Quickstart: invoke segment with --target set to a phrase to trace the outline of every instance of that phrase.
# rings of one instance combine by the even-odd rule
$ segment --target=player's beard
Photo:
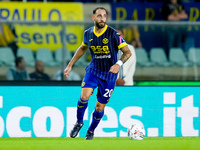
[[[106,22],[100,21],[102,22],[97,23],[99,22],[95,22],[95,25],[100,29],[105,27]]]

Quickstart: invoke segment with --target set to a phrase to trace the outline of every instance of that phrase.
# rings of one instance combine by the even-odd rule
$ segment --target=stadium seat
[[[187,60],[187,59],[184,52],[183,52],[182,48],[171,48],[169,52],[169,58],[170,62],[172,62],[176,65],[182,67],[189,67],[193,65],[193,63]]]
[[[156,63],[156,65],[164,67],[168,67],[173,66],[173,63],[168,61],[167,58],[166,54],[163,48],[151,48],[150,53],[150,59],[151,61]]]
[[[15,57],[11,48],[9,47],[0,47],[0,61],[3,65],[8,66],[15,66]]]
[[[135,48],[136,58],[137,59],[136,64],[137,66],[146,67],[150,67],[155,66],[155,63],[154,63],[150,61],[149,62],[149,58],[148,55],[145,49],[143,48]]]
[[[56,63],[57,61],[60,65],[61,64],[63,60],[62,56],[63,58],[63,48],[59,48],[57,49],[56,49],[55,53],[55,57]],[[89,63],[89,62],[86,61],[86,53],[73,65],[78,66],[84,66],[84,67],[90,64]],[[66,50],[65,55],[65,60],[69,61],[70,59],[71,61],[72,56],[71,52],[69,50],[65,49]]]
[[[89,65],[90,61],[89,63],[86,59],[87,54],[85,53],[75,64],[75,66],[81,66],[85,67]]]
[[[59,49],[56,49],[55,53],[55,57],[56,63],[57,61],[60,65],[63,61],[63,48],[58,48]],[[64,55],[65,60],[70,60],[72,58],[71,53],[69,50],[65,49],[65,57]]]
[[[188,52],[188,57],[189,61],[193,62],[195,65],[200,66],[200,48],[190,48]]]
[[[35,58],[34,58],[32,50],[29,48],[18,48],[17,55],[17,56],[21,56],[25,59],[27,66],[34,66],[35,64]]]
[[[51,50],[47,48],[38,48],[38,50],[36,52],[36,60],[41,61],[43,61],[44,62],[46,66],[59,66],[59,64],[57,61],[56,63],[53,57],[53,54]]]

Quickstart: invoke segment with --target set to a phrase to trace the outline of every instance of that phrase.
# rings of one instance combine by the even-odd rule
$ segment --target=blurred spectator
[[[26,63],[23,57],[17,57],[15,61],[15,66],[14,68],[10,68],[6,73],[6,79],[9,80],[27,80],[29,79],[28,76],[27,72],[25,68],[26,68]]]
[[[181,4],[180,0],[168,0],[167,2],[163,4],[162,8],[162,12],[163,18],[164,20],[173,21],[180,21],[188,18],[188,16],[183,5]],[[181,26],[176,26],[175,25],[167,27],[168,41],[168,46],[167,51],[166,53],[168,57],[169,49],[173,47],[181,47],[183,42],[185,42],[187,35],[187,31],[185,27]]]
[[[129,26],[123,29],[123,32],[124,38],[128,44],[130,44],[134,46],[134,48],[141,48],[142,46],[142,44],[140,40],[140,34],[138,28],[138,26],[136,25],[131,25],[133,26]]]
[[[35,71],[29,74],[30,79],[33,80],[50,80],[49,74],[48,76],[45,72],[44,74],[44,68],[45,66],[43,62],[41,61],[37,61],[35,65]]]
[[[123,86],[133,85],[133,77],[135,72],[136,64],[136,57],[134,47],[132,45],[128,44],[128,46],[129,48],[132,53],[131,57],[120,67],[118,75],[118,79],[116,81],[116,85]],[[120,59],[122,54],[122,51],[119,50],[118,53],[118,59]],[[120,34],[123,38],[124,36],[123,31],[121,30],[117,30]]]
[[[79,74],[72,70],[71,70],[69,74],[69,77],[67,78],[65,78],[65,80],[72,81],[81,81],[81,78]],[[63,70],[61,70],[61,69],[57,71],[53,76],[53,80],[62,80],[63,78],[64,73]],[[67,65],[69,62],[68,60]]]
[[[14,30],[12,31],[10,27],[6,24],[4,23],[0,23],[0,47],[7,47],[7,46],[11,48],[12,49],[15,56],[16,57],[17,52],[17,48],[18,48],[16,44],[14,32]],[[1,21],[1,16],[0,19]]]

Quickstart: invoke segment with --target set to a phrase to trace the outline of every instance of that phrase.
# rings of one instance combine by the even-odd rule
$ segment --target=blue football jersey
[[[102,79],[108,81],[115,81],[118,75],[110,72],[109,71],[112,65],[114,65],[117,61],[117,54],[119,49],[127,45],[125,41],[121,36],[116,30],[109,26],[105,25],[105,26],[104,30],[100,33],[99,34],[95,32],[95,28],[94,26],[86,30],[85,30],[82,44],[89,47],[90,52],[92,59],[91,63],[86,67],[86,72],[89,72]]]

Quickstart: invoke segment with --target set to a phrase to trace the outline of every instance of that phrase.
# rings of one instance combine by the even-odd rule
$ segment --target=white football
[[[128,132],[128,137],[131,139],[138,140],[142,140],[143,139],[145,135],[145,131],[143,127],[141,125],[137,124],[133,124],[133,126],[132,124],[130,128],[128,128],[127,134]]]

